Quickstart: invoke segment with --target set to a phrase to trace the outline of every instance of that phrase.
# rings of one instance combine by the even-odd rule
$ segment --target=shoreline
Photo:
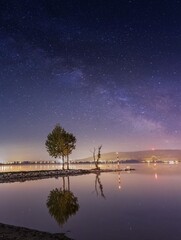
[[[0,223],[0,234],[1,232],[0,239],[3,240],[12,240],[16,239],[21,240],[53,240],[72,240],[63,233],[50,233],[42,231],[40,231],[23,227],[20,227],[6,224]]]
[[[128,168],[120,169],[122,168],[118,169],[101,169],[99,170],[95,169],[85,170],[81,169],[65,170],[45,170],[31,171],[27,171],[7,172],[1,172],[0,175],[0,183],[4,183],[23,182],[27,181],[36,180],[50,178],[55,177],[55,178],[67,176],[73,176],[89,174],[93,173],[98,174],[96,173],[111,172],[116,172],[131,171],[136,170],[132,168]]]

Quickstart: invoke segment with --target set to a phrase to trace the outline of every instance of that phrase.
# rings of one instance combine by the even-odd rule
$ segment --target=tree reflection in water
[[[98,197],[100,194],[104,199],[105,197],[103,190],[103,186],[100,179],[100,173],[96,173],[95,184],[95,191]]]
[[[69,177],[67,177],[68,183],[68,189],[65,189],[65,180],[63,177],[63,188],[58,189],[58,188],[51,190],[47,200],[47,206],[49,210],[50,215],[55,218],[55,219],[60,226],[64,225],[71,216],[75,215],[78,210],[79,210],[79,206],[77,197],[74,196],[73,192],[70,191],[70,186]]]

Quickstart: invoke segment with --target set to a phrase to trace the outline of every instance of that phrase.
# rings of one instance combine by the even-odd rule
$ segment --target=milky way
[[[7,160],[30,160],[49,159],[44,144],[47,135],[58,122],[66,129],[74,133],[77,138],[77,148],[72,157],[79,158],[90,155],[90,149],[100,144],[104,145],[102,152],[141,150],[154,148],[163,149],[179,149],[181,145],[181,41],[181,2],[177,0],[147,1],[126,0],[120,1],[82,1],[32,0],[16,1],[2,0],[0,11],[0,132],[0,161]]]

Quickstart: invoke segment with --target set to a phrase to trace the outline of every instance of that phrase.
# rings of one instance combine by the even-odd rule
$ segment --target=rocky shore
[[[123,169],[104,169],[98,170],[94,169],[90,170],[85,170],[81,169],[75,170],[77,169],[71,170],[48,170],[34,171],[30,171],[12,172],[1,172],[0,175],[0,183],[18,182],[22,182],[26,181],[42,179],[54,177],[56,178],[66,176],[73,176],[86,174],[95,173],[108,172],[127,171],[131,171],[136,169],[129,168],[125,168]]]
[[[76,175],[87,174],[90,172],[86,170],[41,170],[39,171],[30,171],[12,172],[6,172],[0,173],[0,183],[17,182],[22,182],[32,180],[42,179],[54,177],[58,177]]]
[[[64,235],[66,234],[61,233],[51,234],[52,233],[43,232],[26,228],[13,226],[5,224],[0,223],[0,240],[39,240],[72,240]]]

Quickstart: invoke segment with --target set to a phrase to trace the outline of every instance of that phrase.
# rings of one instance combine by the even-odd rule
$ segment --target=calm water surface
[[[0,222],[20,226],[51,232],[67,232],[67,235],[78,240],[88,240],[97,239],[105,240],[116,239],[130,240],[134,239],[155,240],[167,239],[172,240],[181,239],[181,230],[180,226],[181,220],[181,165],[171,165],[157,164],[156,166],[143,164],[134,165],[137,171],[129,173],[103,173],[99,175],[94,174],[64,178],[30,181],[22,183],[0,184]],[[70,200],[71,204],[67,206],[66,199]],[[67,211],[64,207],[68,207]]]

